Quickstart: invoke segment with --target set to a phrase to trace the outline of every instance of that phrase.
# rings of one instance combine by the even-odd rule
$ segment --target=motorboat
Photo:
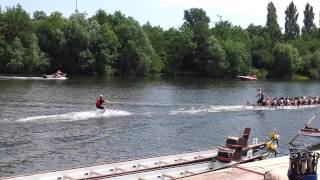
[[[60,79],[64,80],[68,78],[66,76],[68,75],[65,73],[61,75],[51,74],[53,75],[48,75],[44,74],[42,77],[46,79]]]
[[[257,80],[257,79],[256,75],[251,75],[253,76],[249,75],[246,75],[248,76],[238,76],[239,79],[245,81],[253,81]]]

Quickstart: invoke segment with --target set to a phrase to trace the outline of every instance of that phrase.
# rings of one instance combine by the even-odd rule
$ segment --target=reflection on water
[[[319,108],[280,110],[261,107],[245,106],[246,101],[255,102],[256,88],[261,87],[265,92],[266,96],[278,97],[283,96],[319,95],[318,82],[283,82],[261,81],[253,82],[231,81],[221,81],[213,79],[183,78],[170,79],[150,78],[123,78],[103,79],[88,77],[73,77],[65,81],[14,80],[0,79],[0,156],[2,160],[0,164],[0,176],[6,176],[98,164],[129,159],[171,154],[207,149],[224,144],[225,136],[230,135],[241,135],[244,127],[252,127],[250,142],[254,136],[266,141],[268,131],[275,131],[280,133],[280,142],[279,151],[281,155],[287,154],[289,146],[287,142],[293,138],[297,132],[312,115],[318,112]],[[320,148],[318,139],[299,136],[295,142],[298,146],[314,150]],[[101,113],[95,110],[95,98],[102,93],[107,99],[115,103],[111,105],[106,104],[107,112]],[[320,117],[311,122],[313,126],[319,127]]]

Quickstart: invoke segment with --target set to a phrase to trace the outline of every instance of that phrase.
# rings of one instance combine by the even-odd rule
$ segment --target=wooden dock
[[[182,179],[186,180],[206,180],[213,179],[236,180],[246,180],[250,179],[259,180],[288,180],[287,174],[289,165],[289,156],[282,156],[284,157],[275,158],[259,161],[244,164],[240,164],[233,167],[221,170],[208,172],[190,176]],[[317,174],[320,173],[319,163],[318,165]]]

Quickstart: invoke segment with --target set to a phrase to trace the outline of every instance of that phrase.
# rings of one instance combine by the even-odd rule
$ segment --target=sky
[[[204,9],[211,20],[210,26],[213,27],[215,22],[219,21],[218,16],[222,16],[222,19],[230,21],[234,25],[238,25],[245,28],[251,23],[255,25],[266,25],[267,5],[271,0],[76,0],[0,0],[0,4],[3,10],[7,7],[13,6],[18,4],[22,5],[23,9],[32,15],[33,12],[37,10],[41,10],[47,13],[47,15],[54,11],[60,11],[66,18],[76,10],[76,1],[79,12],[87,12],[87,17],[91,17],[99,9],[105,10],[109,13],[114,13],[114,11],[119,10],[127,16],[130,16],[139,21],[141,25],[145,24],[148,20],[153,26],[160,26],[166,29],[173,27],[177,28],[182,25],[183,21],[184,10],[187,10],[191,8],[200,8]],[[319,20],[320,0],[295,0],[294,3],[297,7],[299,15],[298,22],[302,28],[304,15],[303,14],[307,1],[314,9],[315,15],[315,19],[314,23],[319,27]],[[278,20],[280,27],[284,28],[285,16],[285,11],[292,0],[272,0],[277,10]]]

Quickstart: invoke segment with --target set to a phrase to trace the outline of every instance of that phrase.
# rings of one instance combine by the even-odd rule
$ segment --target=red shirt
[[[103,104],[104,100],[100,98],[99,97],[96,101],[96,105],[99,106],[101,106]]]

